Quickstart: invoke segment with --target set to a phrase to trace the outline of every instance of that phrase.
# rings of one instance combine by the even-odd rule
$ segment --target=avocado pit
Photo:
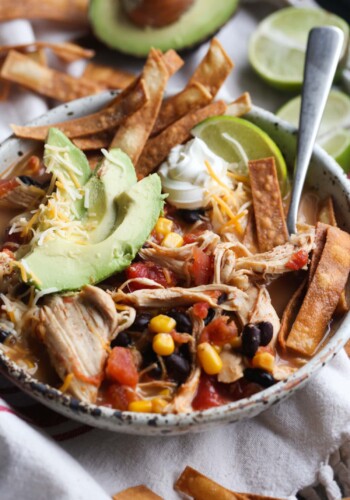
[[[130,21],[142,28],[149,26],[155,28],[160,28],[171,24],[177,21],[194,2],[194,0],[122,0],[122,4],[125,12]]]

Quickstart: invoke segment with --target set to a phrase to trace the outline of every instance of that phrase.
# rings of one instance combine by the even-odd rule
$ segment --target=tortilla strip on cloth
[[[347,281],[350,269],[350,235],[333,226],[328,226],[325,245],[304,300],[286,342],[286,346],[300,354],[306,356],[312,356],[314,352],[322,340],[329,322],[331,319],[343,290]]]
[[[83,117],[54,124],[39,126],[21,126],[13,125],[11,126],[17,137],[26,138],[45,141],[50,128],[54,127],[59,129],[69,138],[74,138],[94,135],[116,126],[139,109],[147,100],[148,96],[144,80],[140,79],[135,84],[131,90],[125,91],[118,95],[109,106],[95,113]],[[95,149],[93,148],[84,148],[87,149]]]
[[[88,24],[88,0],[25,0],[1,0],[0,5],[0,21],[5,21],[13,19],[41,19],[66,22],[71,23]]]
[[[23,52],[27,55],[33,54],[33,49],[49,49],[59,58],[66,62],[72,62],[84,58],[92,58],[95,54],[93,50],[87,49],[73,43],[68,42],[60,43],[55,43],[40,41],[33,41],[32,43],[12,45],[4,45],[0,46],[0,57],[5,57],[9,51],[14,50],[18,52]]]
[[[101,87],[83,78],[75,78],[65,73],[43,66],[32,60],[32,58],[15,51],[10,51],[3,65],[1,72],[1,78],[16,83],[37,93],[64,102],[94,94],[100,91]]]
[[[277,174],[274,157],[264,159],[249,161],[248,165],[251,184],[254,211],[258,242],[260,252],[265,252],[271,250],[276,246],[281,245],[287,242],[289,237],[285,219]]]
[[[129,85],[135,80],[135,76],[130,73],[114,68],[110,66],[102,65],[90,62],[86,67],[83,74],[84,78],[90,79],[110,89],[124,89]]]

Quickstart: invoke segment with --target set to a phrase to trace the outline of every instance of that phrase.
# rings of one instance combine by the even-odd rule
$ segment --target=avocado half
[[[237,8],[238,0],[226,0],[222,3],[215,0],[195,0],[194,4],[175,22],[165,27],[159,28],[148,27],[143,29],[130,22],[123,10],[121,2],[116,0],[90,0],[90,6],[89,15],[93,30],[96,36],[108,46],[133,56],[142,57],[146,56],[152,47],[165,51],[169,49],[174,49],[180,51],[194,46],[207,39],[219,30],[230,18]]]

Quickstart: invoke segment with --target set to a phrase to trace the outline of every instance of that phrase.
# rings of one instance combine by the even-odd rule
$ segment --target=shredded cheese
[[[69,388],[73,380],[74,376],[74,374],[73,373],[69,373],[65,378],[63,384],[60,386],[59,391],[62,391],[60,392],[65,393]]]

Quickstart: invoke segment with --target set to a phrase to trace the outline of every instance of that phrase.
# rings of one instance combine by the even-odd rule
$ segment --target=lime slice
[[[296,8],[290,7],[278,11],[264,19],[252,36],[249,45],[249,60],[254,69],[262,78],[275,87],[288,90],[299,90],[302,84],[304,63],[307,40],[309,31],[316,26],[326,26],[330,25],[339,27],[344,33],[343,55],[345,54],[349,36],[349,27],[346,22],[339,17],[321,9],[305,8]]]
[[[318,144],[330,154],[342,167],[346,172],[350,172],[350,97],[342,92],[336,90],[332,90],[329,95],[318,134],[317,139]],[[280,118],[287,121],[293,125],[298,126],[301,101],[301,97],[298,96],[285,104],[277,113]]]
[[[192,135],[203,140],[212,151],[230,163],[236,164],[236,171],[243,174],[247,174],[248,161],[265,158],[273,156],[275,158],[276,166],[281,187],[284,193],[287,183],[287,169],[286,164],[281,152],[277,146],[265,132],[255,125],[243,119],[230,116],[220,116],[209,118],[196,126],[192,131]]]

